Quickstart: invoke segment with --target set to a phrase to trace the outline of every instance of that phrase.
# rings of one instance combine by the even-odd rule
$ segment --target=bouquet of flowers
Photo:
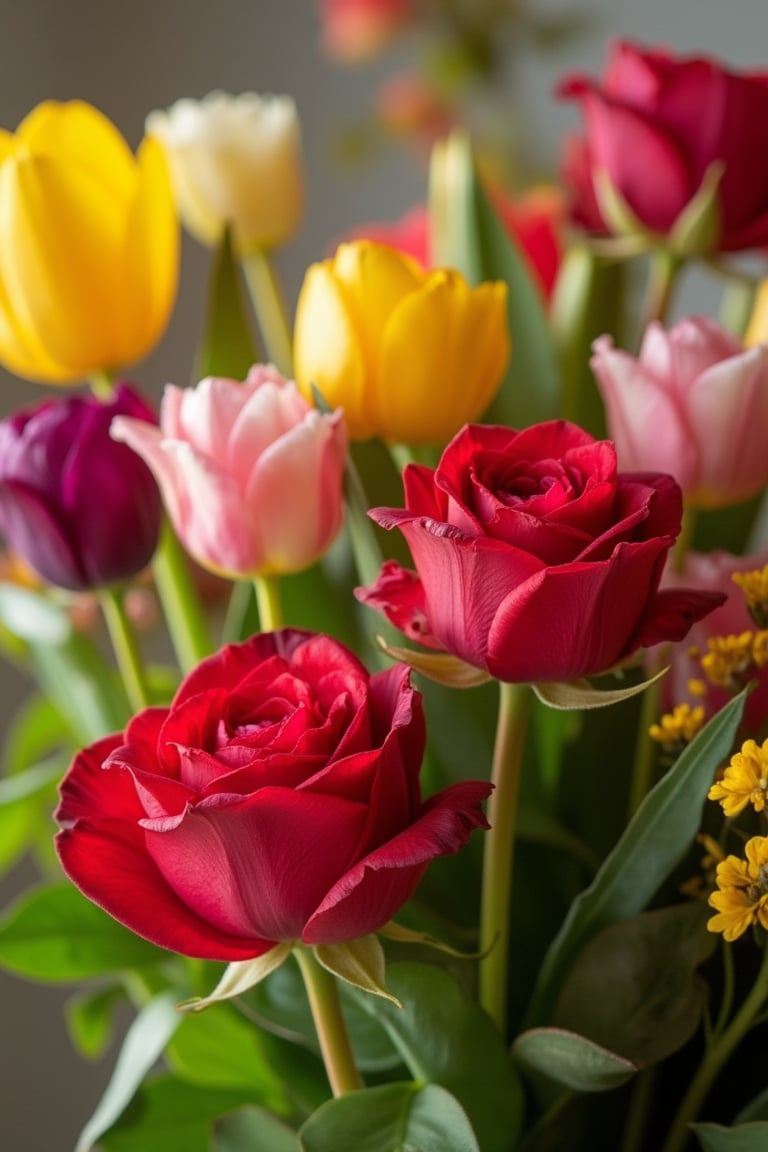
[[[768,480],[768,289],[760,283],[767,233],[768,78],[624,43],[614,46],[603,80],[569,77],[560,91],[582,109],[585,131],[567,151],[568,236],[557,192],[534,232],[478,174],[469,140],[458,133],[436,144],[417,231],[373,225],[309,269],[289,323],[272,257],[300,220],[304,193],[297,114],[290,98],[216,95],[152,114],[136,156],[101,112],[82,102],[42,104],[0,142],[0,360],[18,375],[56,387],[89,380],[92,392],[56,393],[0,422],[0,525],[7,548],[0,598],[1,648],[38,686],[10,725],[0,789],[0,865],[33,855],[41,881],[0,917],[0,966],[26,979],[82,985],[67,1007],[73,1042],[87,1058],[108,1046],[120,1011],[132,1013],[108,1089],[83,1129],[76,1152],[543,1152],[554,1149],[758,1151],[768,1139],[768,1086],[759,1053],[768,1012],[768,739],[768,549],[763,498]],[[172,310],[178,271],[178,219],[216,254],[191,387],[167,385],[158,414],[123,373],[159,340]],[[721,316],[669,318],[680,277],[705,260],[723,285]],[[647,283],[640,309],[623,286],[639,272]]]

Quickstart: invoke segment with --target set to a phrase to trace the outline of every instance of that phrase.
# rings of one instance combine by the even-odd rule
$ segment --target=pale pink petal
[[[188,441],[197,451],[222,464],[226,456],[230,430],[249,398],[249,394],[241,383],[229,379],[209,377],[203,380],[195,387],[184,391],[181,404],[179,438]]]
[[[244,493],[255,463],[268,447],[298,424],[302,422],[310,408],[294,384],[281,379],[259,378],[252,382],[252,374],[244,386],[247,390],[247,400],[241,409],[231,427],[226,450],[226,466],[237,479]]]
[[[167,512],[177,532],[189,516],[189,494],[182,484],[173,459],[167,452],[168,441],[158,428],[144,421],[129,417],[117,416],[111,423],[110,434],[113,439],[128,444],[145,462],[152,471],[159,486]]]

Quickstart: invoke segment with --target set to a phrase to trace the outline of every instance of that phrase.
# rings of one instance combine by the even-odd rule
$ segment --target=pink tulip
[[[764,432],[768,419],[768,346],[762,345],[745,350],[735,338],[713,321],[702,317],[681,320],[668,332],[655,322],[647,328],[638,359],[614,347],[611,337],[604,336],[595,341],[591,363],[606,405],[609,433],[616,445],[620,467],[625,471],[670,471],[674,475],[690,505],[711,508],[731,505],[751,497],[768,482],[768,459]]]
[[[122,416],[112,423],[112,437],[126,442],[145,460],[156,476],[173,526],[190,555],[204,567],[232,578],[299,571],[312,563],[329,547],[339,529],[342,513],[342,479],[346,456],[346,433],[341,410],[325,416],[310,407],[292,381],[284,380],[273,367],[254,366],[244,384],[221,378],[207,378],[191,390],[167,385],[160,412],[160,429]]]

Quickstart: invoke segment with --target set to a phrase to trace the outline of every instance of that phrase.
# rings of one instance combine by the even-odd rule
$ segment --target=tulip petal
[[[62,527],[60,514],[50,508],[38,493],[9,479],[0,482],[0,524],[6,539],[14,542],[17,550],[42,578],[58,586],[74,590],[81,590],[92,587],[69,537]]]

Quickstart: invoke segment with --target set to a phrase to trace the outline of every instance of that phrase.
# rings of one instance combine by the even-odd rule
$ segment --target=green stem
[[[661,680],[657,680],[646,688],[642,697],[637,733],[628,807],[628,818],[632,817],[654,784],[656,777],[656,757],[657,747],[649,733],[650,726],[658,721],[661,705]]]
[[[163,528],[159,546],[154,558],[152,566],[157,592],[162,605],[169,633],[182,671],[186,673],[212,651],[211,638],[201,603],[191,577],[188,561],[170,525],[166,523]]]
[[[652,1065],[641,1069],[634,1083],[624,1128],[623,1139],[620,1152],[641,1152],[645,1146],[645,1131],[648,1112],[652,1103],[656,1076],[656,1070]]]
[[[284,298],[272,257],[267,252],[257,251],[241,258],[249,291],[259,322],[269,358],[285,377],[292,377],[292,338]]]
[[[688,1125],[695,1120],[706,1097],[716,1077],[732,1052],[754,1023],[758,1012],[763,1006],[768,996],[768,947],[764,947],[761,966],[754,984],[749,994],[727,1028],[719,1035],[714,1037],[680,1105],[662,1152],[683,1152],[689,1136]]]
[[[494,788],[487,807],[490,828],[485,837],[481,901],[479,987],[480,1002],[505,1036],[506,1030],[509,933],[510,929],[510,899],[512,888],[517,801],[527,718],[530,706],[530,690],[528,686],[501,683],[499,707],[492,773]]]
[[[244,627],[253,596],[253,587],[250,581],[236,581],[232,588],[222,630],[222,643],[227,644],[239,642],[244,638]]]
[[[254,578],[254,587],[256,595],[261,632],[274,631],[283,627],[283,616],[278,577],[263,575]]]
[[[112,375],[105,371],[95,371],[89,375],[89,382],[91,390],[94,396],[103,401],[108,401],[112,396],[114,391]]]
[[[336,978],[319,963],[310,949],[297,946],[293,952],[301,971],[313,1018],[327,1075],[334,1097],[362,1088],[363,1084],[355,1063],[338,993]]]
[[[682,263],[679,258],[665,250],[660,249],[651,254],[649,266],[644,313],[644,328],[652,321],[665,322],[669,312]]]
[[[149,704],[149,697],[143,663],[138,646],[134,629],[126,613],[122,592],[114,588],[102,588],[99,593],[103,612],[118,666],[131,707],[136,712],[145,709]]]

